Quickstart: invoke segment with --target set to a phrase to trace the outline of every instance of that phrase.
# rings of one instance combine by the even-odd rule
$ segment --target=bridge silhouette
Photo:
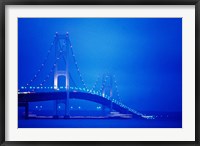
[[[107,73],[103,75],[102,79],[101,81],[99,76],[91,90],[86,85],[81,74],[72,46],[69,36],[68,32],[65,34],[59,34],[56,32],[53,42],[50,47],[44,60],[37,72],[30,81],[29,81],[23,86],[19,87],[18,92],[18,107],[22,106],[25,107],[25,117],[29,119],[29,103],[33,102],[44,101],[51,101],[49,100],[55,101],[54,111],[54,118],[58,118],[58,112],[57,114],[58,107],[58,103],[61,102],[65,104],[65,118],[70,118],[70,106],[69,99],[78,99],[90,101],[100,104],[104,107],[109,108],[111,112],[114,111],[118,112],[122,114],[130,114],[134,117],[137,117],[149,119],[154,119],[154,116],[148,115],[143,114],[130,107],[129,107],[122,103],[121,98],[119,94],[117,83],[114,75]],[[50,54],[56,55],[54,57],[53,64],[49,71],[46,75],[44,79],[37,85],[35,85],[37,80],[41,73],[50,61]],[[70,65],[74,65],[77,73],[79,77],[80,86],[75,82],[70,71]],[[65,86],[60,86],[58,81],[60,76],[65,76]],[[45,84],[50,80],[53,75],[53,80],[54,86],[46,86]],[[101,87],[97,90],[97,84],[102,81]],[[70,57],[72,57],[73,63],[70,62]]]

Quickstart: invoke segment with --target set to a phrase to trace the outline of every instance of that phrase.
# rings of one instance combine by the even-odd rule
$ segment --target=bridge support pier
[[[53,118],[56,119],[58,118],[58,111],[57,113],[58,107],[58,100],[56,98],[54,105],[54,113]]]
[[[30,103],[26,102],[25,107],[25,119],[28,119],[29,117],[29,104]]]
[[[63,99],[65,100],[60,100],[56,99],[54,105],[54,110],[53,117],[54,119],[58,119],[59,118],[58,107],[59,103],[64,103],[65,104],[64,115],[63,115],[65,119],[71,118],[70,117],[69,104],[69,96],[68,98],[64,97]]]
[[[112,97],[113,99],[113,76],[108,73],[109,74],[104,74],[103,76],[102,83],[103,87],[102,88],[102,96],[105,97],[106,97],[107,94],[110,101],[110,112],[112,112],[113,106]]]
[[[64,118],[69,118],[69,88],[70,90],[69,81],[69,60],[70,48],[72,47],[70,42],[68,33],[65,34],[67,35],[61,35],[57,33],[56,32],[55,39],[55,56],[56,60],[59,60],[59,62],[57,62],[53,65],[55,65],[54,72],[54,88],[55,90],[59,90],[58,81],[58,77],[60,76],[64,76],[65,78],[66,98],[65,96],[65,100],[66,99],[64,103],[65,103],[65,111]],[[66,66],[65,67],[65,68],[60,69],[59,70],[60,66],[64,66],[61,64],[63,61]],[[57,114],[57,102],[56,104],[56,116]],[[62,43],[63,43],[63,46],[59,45]]]
[[[105,116],[106,114],[105,107],[106,106],[102,105],[101,106],[102,115]]]
[[[113,110],[113,103],[111,99],[110,111],[111,113]]]
[[[67,92],[65,93],[67,93],[66,97],[65,106],[65,114],[64,118],[68,119],[69,118],[70,118],[69,103],[69,90],[67,88]]]

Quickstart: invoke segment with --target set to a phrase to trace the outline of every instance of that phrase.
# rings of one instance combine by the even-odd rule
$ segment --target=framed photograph
[[[199,77],[199,24],[200,4],[198,0],[194,1],[187,0],[163,1],[129,0],[123,1],[93,1],[87,0],[63,1],[43,0],[39,2],[33,1],[1,1],[1,63],[1,137],[1,145],[30,145],[34,144],[43,145],[140,145],[199,145],[199,93],[198,89]]]

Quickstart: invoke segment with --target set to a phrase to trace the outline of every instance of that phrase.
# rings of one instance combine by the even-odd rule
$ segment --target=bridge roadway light
[[[97,109],[101,109],[101,107],[99,106],[97,106]]]

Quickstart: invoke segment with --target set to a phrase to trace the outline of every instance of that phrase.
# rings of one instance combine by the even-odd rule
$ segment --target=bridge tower
[[[103,75],[102,84],[102,95],[104,98],[107,94],[110,100],[111,100],[110,111],[112,111],[113,107],[112,99],[113,97],[113,76],[109,74],[105,74]],[[103,111],[105,109],[104,105],[103,107]]]
[[[68,118],[69,116],[69,87],[70,89],[69,80],[69,50],[71,46],[69,39],[69,37],[68,33],[64,34],[65,35],[58,34],[56,31],[54,43],[55,49],[55,58],[56,62],[54,64],[54,90],[59,90],[58,83],[58,79],[60,76],[64,76],[65,78],[65,88],[64,88],[66,91],[65,110],[65,118]],[[56,111],[55,116],[56,117],[58,116],[57,112],[58,104],[58,100],[56,100],[55,111]]]

